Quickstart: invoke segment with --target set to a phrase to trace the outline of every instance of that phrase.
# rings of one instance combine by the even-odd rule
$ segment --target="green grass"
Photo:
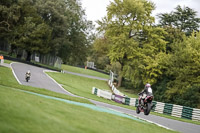
[[[116,116],[111,114],[95,111],[94,110],[66,103],[59,101],[48,99],[18,91],[11,89],[8,87],[0,87],[0,132],[11,133],[9,132],[20,133],[26,132],[33,133],[67,133],[83,132],[86,133],[109,133],[113,132],[120,133],[128,132],[137,133],[142,133],[146,132],[151,133],[173,133],[174,131],[167,130],[163,128],[157,126],[153,124],[146,123],[142,123],[126,118]]]
[[[15,79],[12,74],[11,69],[4,67],[0,67],[0,132],[5,133],[11,133],[9,132],[19,133],[26,132],[33,133],[37,132],[38,133],[53,133],[57,132],[62,133],[72,133],[77,132],[94,133],[107,133],[114,132],[119,133],[130,132],[141,133],[145,132],[154,133],[170,133],[174,132],[157,126],[153,124],[146,123],[142,123],[129,119],[106,113],[96,111],[87,108],[69,104],[63,102],[45,98],[23,92],[16,90],[20,89],[34,92],[43,94],[62,98],[79,102],[90,103],[88,100],[76,98],[60,94],[43,89],[36,88],[28,86],[19,85]]]
[[[5,58],[4,63],[10,64],[14,61],[8,60],[6,60]]]
[[[14,77],[10,68],[8,68],[0,66],[0,87],[5,87],[3,86],[12,87],[18,89],[25,90],[33,92],[47,95],[56,97],[66,99],[75,101],[85,103],[90,103],[91,105],[91,102],[85,99],[77,98],[73,97],[63,94],[53,92],[45,89],[39,88],[28,86],[26,86],[18,84],[18,83]]]
[[[68,71],[77,73],[84,74],[92,76],[94,76],[102,78],[109,79],[109,75],[108,75],[101,73],[91,70],[82,68],[76,67],[71,66],[62,64],[61,69]]]
[[[110,104],[119,106],[130,109],[134,109],[135,111],[135,107],[131,106],[129,106],[117,103],[113,101],[104,99],[92,94],[92,87],[95,87],[104,90],[110,90],[106,81],[102,81],[78,76],[69,74],[55,73],[50,73],[49,71],[48,75],[49,75],[53,78],[59,83],[63,85],[64,88],[74,94],[84,97]],[[191,123],[200,125],[200,122],[196,121],[189,120],[175,117],[163,114],[155,113],[156,112],[151,112],[151,114],[152,114],[164,117],[181,121]],[[137,95],[133,94],[128,93],[130,92],[124,92],[126,91],[122,88],[119,90],[122,91],[122,92],[130,97],[136,97],[137,99]]]
[[[123,87],[119,87],[121,88],[117,88],[118,90],[129,97],[134,98],[138,98],[138,95],[134,93],[134,91],[130,89],[126,89]]]
[[[82,77],[70,74],[56,73],[54,73],[48,72],[48,75],[55,79],[58,83],[62,85],[66,90],[76,95],[77,95],[88,98],[98,101],[110,104],[119,106],[124,107],[131,109],[135,109],[136,108],[132,106],[122,105],[124,104],[119,104],[111,100],[103,99],[105,98],[97,97],[96,95],[92,94],[92,87],[94,87],[98,88],[102,90],[107,90],[111,92],[109,87],[107,83],[107,81],[104,81]]]
[[[61,71],[61,69],[56,67],[44,64],[34,61],[31,61],[33,64],[38,65],[42,67],[49,68],[47,69],[52,69],[57,71]]]

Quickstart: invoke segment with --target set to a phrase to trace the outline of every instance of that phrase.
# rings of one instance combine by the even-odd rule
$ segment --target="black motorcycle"
[[[144,115],[149,115],[150,112],[153,106],[152,103],[153,98],[154,98],[152,93],[147,94],[149,95],[143,94],[143,95],[142,97],[139,93],[139,103],[136,109],[136,113],[139,114],[140,112],[144,112]]]

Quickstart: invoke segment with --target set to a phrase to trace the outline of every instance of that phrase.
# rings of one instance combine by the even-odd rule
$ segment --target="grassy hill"
[[[39,96],[26,93],[18,90],[24,90],[28,91],[35,92],[46,95],[56,97],[84,103],[91,103],[87,100],[81,99],[68,96],[52,92],[42,89],[27,86],[19,85],[15,79],[12,74],[11,69],[3,67],[0,67],[0,132],[8,133],[13,132],[17,133],[32,132],[43,133],[47,132],[50,133],[57,132],[61,133],[63,132],[72,133],[76,132],[93,133],[100,133],[104,132],[107,133],[114,132],[118,133],[131,132],[135,133],[144,132],[154,133],[158,132],[169,133],[174,132],[149,123],[144,123],[140,122],[127,118],[121,117],[111,114],[92,110],[87,108],[58,101],[52,99],[48,99]]]

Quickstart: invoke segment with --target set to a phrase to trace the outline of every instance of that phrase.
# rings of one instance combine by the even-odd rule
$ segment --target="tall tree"
[[[19,2],[20,8],[20,16],[19,20],[14,29],[12,32],[13,32],[13,39],[11,43],[18,47],[19,48],[26,50],[27,54],[27,56],[26,60],[29,61],[30,61],[31,54],[34,52],[42,53],[44,54],[48,52],[49,52],[50,48],[49,44],[51,33],[51,28],[46,24],[44,22],[41,18],[37,13],[36,7],[34,6],[34,2],[32,2],[28,0],[23,0]]]
[[[192,9],[188,7],[184,7],[182,8],[179,4],[175,9],[175,11],[173,11],[170,13],[162,13],[158,15],[160,19],[159,23],[163,26],[170,26],[179,29],[184,32],[188,37],[194,31],[198,31],[199,26],[200,22],[200,18],[197,18],[197,12]]]
[[[149,57],[152,58],[159,52],[165,49],[165,41],[163,41],[163,37],[164,31],[160,28],[153,27],[151,26],[154,21],[154,19],[151,15],[152,10],[154,9],[154,5],[150,2],[145,0],[139,1],[141,0],[115,0],[108,6],[107,11],[108,11],[107,16],[104,20],[98,22],[100,26],[99,30],[105,31],[105,35],[109,40],[111,47],[108,54],[111,61],[111,63],[118,62],[121,64],[121,72],[119,76],[119,86],[121,85],[122,77],[127,75],[134,83],[138,78],[136,86],[143,84],[143,82],[151,81],[151,80],[143,78],[145,80],[141,80],[143,71],[148,64],[145,60]],[[133,64],[133,60],[134,62],[138,61],[137,63]],[[145,71],[146,74],[150,72]],[[153,74],[148,74],[151,75]]]

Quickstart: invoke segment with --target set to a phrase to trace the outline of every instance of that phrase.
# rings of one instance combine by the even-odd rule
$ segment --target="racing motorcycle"
[[[144,115],[149,115],[150,112],[153,106],[152,103],[153,98],[154,98],[152,93],[147,93],[149,94],[142,94],[144,95],[139,94],[139,103],[136,109],[136,113],[139,114],[140,112],[144,112]]]
[[[30,71],[28,71],[27,73],[26,71],[25,78],[25,79],[27,83],[30,79],[30,74],[31,76]]]

